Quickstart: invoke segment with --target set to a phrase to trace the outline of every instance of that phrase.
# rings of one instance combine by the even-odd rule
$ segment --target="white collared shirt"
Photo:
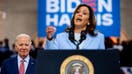
[[[24,59],[24,65],[25,69],[24,67],[25,70],[24,71],[26,72],[30,58],[29,55]],[[18,58],[18,68],[20,68],[21,60],[23,60],[18,54],[17,60]]]

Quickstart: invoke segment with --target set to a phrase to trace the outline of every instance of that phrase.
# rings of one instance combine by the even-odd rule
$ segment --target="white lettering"
[[[99,12],[103,12],[103,7],[106,11],[111,12],[112,12],[112,0],[98,0],[98,10]],[[106,1],[108,2],[105,2]]]
[[[54,23],[51,25],[58,26],[68,25],[69,27],[70,23],[70,18],[68,14],[63,14],[62,16],[57,17],[59,16],[57,15],[58,14],[52,15],[52,18],[50,14],[49,13],[46,17],[46,25],[48,26],[52,24],[50,23]],[[60,21],[59,18],[59,17],[60,17]]]
[[[65,6],[66,2],[65,4],[65,0],[61,0],[61,12],[65,12],[66,7]]]
[[[113,24],[112,15],[112,14],[107,13],[102,15],[101,14],[97,14],[96,16],[97,22],[98,27],[99,26],[103,25],[104,26],[111,26]]]
[[[67,12],[74,12],[75,9],[77,5],[79,5],[81,3],[80,0],[67,0]],[[76,5],[74,8],[72,6],[74,2]]]
[[[111,26],[113,24],[112,15],[110,14],[104,14],[102,17],[103,21],[102,24],[106,26]]]
[[[60,11],[59,10],[59,8],[58,4],[59,6],[59,1],[57,0],[45,0],[47,1],[46,5],[47,3],[46,7],[47,5],[47,10],[46,8],[47,12],[52,12],[52,13]]]
[[[97,25],[100,26],[101,24],[101,15],[97,14],[96,18],[97,20]]]
[[[46,7],[47,8],[46,10],[47,10],[47,12],[49,12],[49,13],[55,13],[55,12],[59,12],[60,11],[60,12],[66,12],[67,9],[67,12],[69,12],[70,13],[71,12],[71,13],[74,12],[74,11],[77,5],[79,5],[81,3],[80,0],[46,0],[47,2],[46,4],[47,4],[46,6],[48,6]],[[67,4],[67,5],[66,5]],[[67,7],[66,6],[67,6]],[[74,6],[74,7],[73,6]]]
[[[63,14],[60,20],[59,25],[59,26],[63,26],[65,24],[69,26],[70,24],[70,19],[68,15],[67,14]]]
[[[51,22],[53,22],[56,27],[58,24],[58,15],[56,14],[53,15],[55,16],[51,18],[51,16],[47,14],[46,19],[46,24],[47,26],[51,25]]]

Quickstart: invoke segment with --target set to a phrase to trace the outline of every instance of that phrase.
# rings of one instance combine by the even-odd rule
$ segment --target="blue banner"
[[[106,36],[104,37],[115,36],[119,37],[120,35],[120,0],[38,0],[38,35],[39,37],[43,37],[46,36],[46,32],[45,31],[47,26],[52,26],[56,27],[56,34],[64,31],[65,28],[70,25],[70,23],[73,13],[76,8],[80,3],[84,3],[90,5],[93,9],[94,10],[97,22],[97,25],[96,29],[103,33]]]

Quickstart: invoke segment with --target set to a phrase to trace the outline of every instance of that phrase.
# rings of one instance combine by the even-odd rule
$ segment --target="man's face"
[[[24,58],[27,57],[31,49],[31,45],[30,38],[25,36],[21,36],[23,37],[19,37],[16,42],[16,49],[20,57]]]

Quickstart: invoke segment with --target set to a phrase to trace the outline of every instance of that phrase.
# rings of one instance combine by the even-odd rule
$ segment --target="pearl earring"
[[[90,25],[89,21],[87,25]]]

